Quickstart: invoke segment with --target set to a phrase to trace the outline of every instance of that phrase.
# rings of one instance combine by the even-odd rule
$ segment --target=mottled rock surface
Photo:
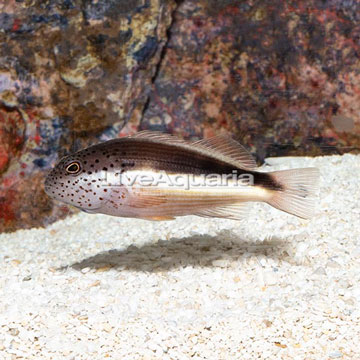
[[[92,143],[134,132],[138,129],[151,129],[171,132],[187,138],[208,137],[218,133],[229,133],[239,138],[261,160],[266,156],[293,154],[311,155],[360,149],[360,27],[360,3],[355,1],[298,1],[180,0],[47,0],[18,0],[0,2],[0,231],[46,224],[74,210],[48,201],[43,190],[42,180],[46,171],[64,154]]]
[[[360,3],[355,1],[289,1],[277,0],[269,2],[262,1],[212,0],[185,0],[177,9],[165,55],[161,64],[142,123],[142,128],[164,130],[177,133],[185,137],[207,137],[220,132],[235,134],[262,160],[266,156],[293,154],[314,155],[337,151],[342,152],[360,146],[360,27]]]
[[[97,141],[118,136],[119,130],[134,131],[139,120],[167,37],[166,32],[171,23],[175,2],[167,0],[120,0],[78,1],[74,0],[28,1],[1,2],[0,8],[0,231],[43,224],[69,212],[68,208],[50,204],[43,190],[42,179],[46,170],[60,157],[66,153]]]

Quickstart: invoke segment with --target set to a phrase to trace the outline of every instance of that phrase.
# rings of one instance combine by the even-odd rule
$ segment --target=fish
[[[254,202],[264,202],[282,211],[307,220],[314,216],[319,180],[319,170],[314,167],[267,172],[261,171],[250,153],[238,142],[229,136],[219,135],[211,138],[194,141],[188,141],[169,134],[145,130],[132,135],[107,141],[94,145],[62,158],[46,177],[44,189],[48,196],[89,213],[100,213],[115,216],[137,218],[156,221],[172,220],[180,216],[193,215],[204,217],[243,220],[248,212],[247,204]]]

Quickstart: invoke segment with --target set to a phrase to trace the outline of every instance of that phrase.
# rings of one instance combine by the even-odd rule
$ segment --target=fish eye
[[[73,162],[72,162],[68,165],[67,166],[65,170],[68,174],[75,174],[79,173],[81,169],[80,164],[79,162],[75,161]]]

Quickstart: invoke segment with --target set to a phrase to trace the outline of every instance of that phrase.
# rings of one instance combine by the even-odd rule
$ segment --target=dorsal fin
[[[230,137],[222,135],[216,136],[208,139],[204,139],[193,142],[185,141],[173,135],[164,133],[145,130],[130,136],[131,138],[146,139],[157,142],[163,142],[182,147],[191,148],[196,151],[206,154],[242,169],[247,170],[253,170],[257,168],[257,164],[249,152],[241,145],[236,141]]]
[[[250,153],[240,144],[229,136],[219,135],[208,139],[204,139],[191,143],[196,146],[200,145],[210,150],[213,150],[220,153],[224,156],[228,157],[237,162],[238,162],[238,166],[244,169],[254,170],[257,166],[256,162]]]
[[[155,142],[162,142],[174,144],[174,143],[179,144],[189,144],[191,143],[178,137],[174,135],[157,131],[144,130],[129,136],[130,138],[145,139],[151,140]]]

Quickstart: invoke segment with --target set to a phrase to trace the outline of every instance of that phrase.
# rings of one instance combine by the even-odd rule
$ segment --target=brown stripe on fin
[[[215,207],[201,210],[191,214],[203,217],[213,217],[230,219],[237,220],[243,220],[246,215],[247,215],[248,211],[249,204],[245,203],[238,203],[234,204]]]
[[[146,139],[151,141],[164,143],[190,149],[210,156],[219,160],[221,160],[236,167],[246,170],[253,170],[257,168],[257,164],[251,154],[240,144],[229,136],[221,135],[193,142],[186,141],[169,134],[145,130],[130,136],[131,138]]]
[[[271,200],[267,203],[278,209],[301,218],[307,219],[313,217],[316,201],[316,194],[318,190],[319,174],[319,170],[316,168],[305,168],[301,169],[295,169],[279,171],[270,173],[274,180],[282,186],[282,190],[278,191],[275,190]]]

